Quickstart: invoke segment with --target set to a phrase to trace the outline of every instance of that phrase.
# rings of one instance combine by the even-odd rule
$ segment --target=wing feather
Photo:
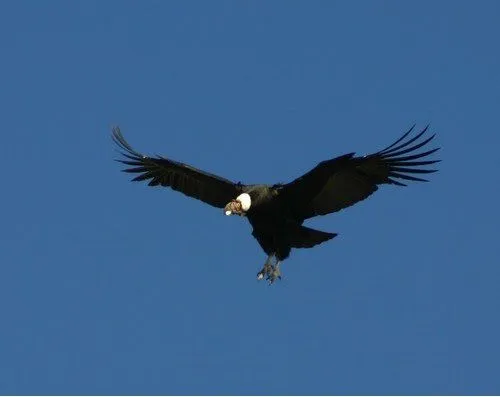
[[[123,170],[125,173],[138,174],[131,181],[149,181],[148,186],[160,186],[169,187],[188,196],[202,201],[215,207],[222,208],[231,200],[235,198],[242,190],[243,185],[195,168],[189,165],[174,161],[161,156],[151,157],[145,156],[133,149],[124,138],[119,128],[114,126],[112,133],[112,139],[121,150],[120,152],[125,159],[116,160],[119,162],[130,167]]]
[[[302,220],[319,215],[323,215],[341,210],[367,198],[377,190],[379,185],[386,184],[392,184],[398,186],[406,186],[405,181],[425,182],[429,180],[411,175],[436,173],[437,169],[422,168],[439,162],[441,160],[425,160],[440,148],[419,152],[417,151],[434,140],[435,134],[425,138],[429,125],[412,137],[408,139],[415,126],[413,126],[393,143],[380,151],[367,156],[357,157],[352,153],[322,162],[312,170],[288,184],[283,186],[281,196],[289,203],[292,214],[297,218]]]
[[[422,131],[408,141],[404,142],[399,145],[395,147],[390,146],[390,147],[378,152],[381,154],[393,153],[403,148],[408,146],[412,143],[419,139],[426,131],[427,131],[428,127],[427,125]],[[387,149],[392,148],[389,150]]]

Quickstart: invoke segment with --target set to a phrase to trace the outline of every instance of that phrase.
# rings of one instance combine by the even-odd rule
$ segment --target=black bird
[[[414,136],[410,136],[415,126],[412,126],[402,137],[386,148],[373,154],[356,157],[354,152],[321,162],[307,173],[287,184],[263,185],[248,185],[233,182],[218,176],[161,156],[153,157],[145,156],[133,149],[124,138],[118,127],[113,128],[112,139],[123,150],[122,155],[127,159],[117,160],[130,167],[122,171],[138,175],[132,181],[149,181],[148,186],[165,186],[223,210],[226,215],[246,216],[253,228],[252,234],[269,257],[256,277],[260,280],[266,278],[271,284],[281,277],[279,263],[289,256],[292,248],[310,248],[333,238],[338,234],[315,230],[302,225],[306,219],[339,211],[367,198],[378,189],[378,185],[387,184],[406,186],[402,181],[428,181],[413,175],[433,173],[435,169],[420,168],[436,163],[441,160],[423,160],[440,148],[423,151],[417,150],[428,144],[436,135],[425,136],[428,126]]]

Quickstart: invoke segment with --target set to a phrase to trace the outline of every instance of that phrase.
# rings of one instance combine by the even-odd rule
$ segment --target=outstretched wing
[[[162,186],[169,187],[188,196],[202,201],[215,207],[222,208],[231,200],[238,196],[241,192],[241,184],[236,184],[228,180],[212,174],[197,169],[189,165],[174,161],[160,156],[156,157],[151,157],[145,156],[133,149],[124,138],[118,127],[114,127],[112,133],[112,140],[124,151],[120,153],[127,159],[125,160],[116,160],[122,163],[132,167],[122,170],[126,173],[140,174],[131,180],[136,181],[144,181],[149,180],[148,186]]]
[[[300,219],[305,219],[319,215],[323,215],[341,210],[367,198],[378,189],[378,185],[385,184],[392,184],[400,186],[407,186],[403,181],[428,181],[413,174],[436,173],[435,169],[420,168],[439,162],[441,160],[422,160],[440,149],[436,148],[422,152],[417,150],[428,144],[436,136],[425,137],[428,126],[411,138],[407,139],[415,126],[413,126],[404,135],[391,145],[376,153],[361,157],[354,157],[354,152],[332,159],[321,162],[312,170],[288,184],[283,186],[282,195],[290,204],[293,214]]]

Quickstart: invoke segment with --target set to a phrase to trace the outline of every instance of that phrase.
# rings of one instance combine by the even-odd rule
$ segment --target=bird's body
[[[148,157],[137,152],[126,142],[118,128],[113,128],[113,138],[127,159],[119,161],[132,167],[123,171],[140,174],[133,181],[148,180],[150,186],[166,186],[218,208],[223,208],[227,215],[236,214],[247,218],[253,229],[252,233],[268,257],[263,269],[258,273],[259,280],[265,277],[272,283],[280,276],[279,263],[288,257],[292,248],[310,248],[334,237],[338,234],[311,229],[303,225],[304,221],[315,216],[324,215],[341,210],[367,198],[376,191],[381,184],[392,184],[405,187],[403,180],[418,181],[427,181],[412,174],[432,173],[436,170],[420,168],[435,163],[440,160],[421,160],[439,149],[433,149],[422,152],[415,152],[433,139],[434,135],[419,141],[426,131],[427,127],[410,139],[405,140],[412,131],[413,127],[394,143],[381,151],[367,156],[357,157],[352,152],[320,163],[307,173],[287,184],[267,185],[246,185],[234,182],[163,157]]]
[[[244,187],[243,192],[249,194],[252,198],[252,206],[245,214],[253,229],[252,234],[257,240],[266,254],[275,256],[280,262],[289,256],[291,248],[308,248],[334,237],[336,234],[317,231],[302,226],[304,221],[301,217],[296,215],[283,194],[284,185],[265,186],[260,185]]]

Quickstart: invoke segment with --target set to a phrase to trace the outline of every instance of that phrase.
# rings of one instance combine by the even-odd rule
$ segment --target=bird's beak
[[[232,200],[224,207],[224,211],[225,215],[229,216],[233,214],[241,215],[242,211],[242,203],[237,200]]]

